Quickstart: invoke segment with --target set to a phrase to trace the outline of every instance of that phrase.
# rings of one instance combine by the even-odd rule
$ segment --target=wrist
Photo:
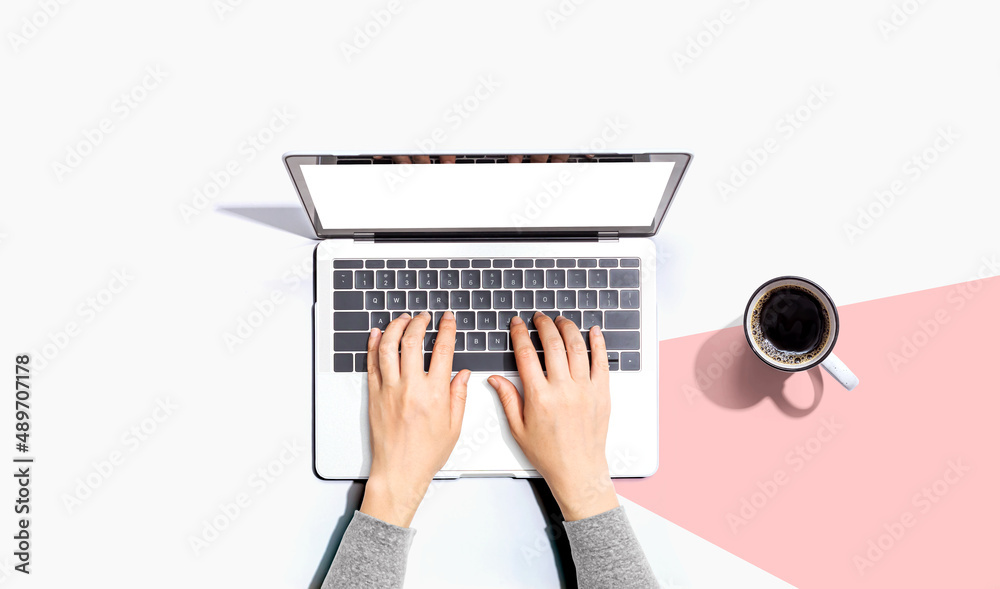
[[[575,521],[605,512],[619,506],[617,494],[609,474],[605,472],[599,475],[567,484],[552,487],[553,494],[566,521]]]
[[[409,527],[413,517],[429,485],[429,481],[422,483],[404,482],[385,475],[373,473],[366,483],[364,497],[359,511],[388,523],[401,527]]]

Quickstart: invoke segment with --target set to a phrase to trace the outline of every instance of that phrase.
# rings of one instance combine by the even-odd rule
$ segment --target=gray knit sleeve
[[[354,516],[347,528],[322,587],[324,589],[361,588],[402,588],[406,568],[408,551],[417,530],[393,525],[355,510]]]
[[[581,520],[564,522],[577,571],[578,584],[581,589],[597,588],[657,588],[659,585],[627,518],[622,506]]]

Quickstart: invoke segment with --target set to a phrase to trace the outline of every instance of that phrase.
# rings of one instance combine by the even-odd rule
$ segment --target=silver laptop
[[[369,474],[370,458],[367,406],[366,344],[370,328],[382,328],[401,313],[431,312],[434,320],[425,340],[425,366],[429,362],[436,326],[445,310],[454,311],[458,324],[453,371],[472,370],[462,434],[440,477],[539,477],[513,439],[497,396],[486,380],[490,374],[503,374],[520,388],[508,331],[509,319],[517,314],[529,324],[535,311],[568,317],[585,332],[594,324],[602,326],[610,360],[612,407],[606,453],[612,477],[651,476],[658,467],[658,344],[656,330],[656,249],[649,237],[657,232],[690,162],[690,154],[666,153],[541,156],[471,155],[414,157],[382,154],[285,153],[285,164],[319,239],[314,256],[314,320],[313,449],[315,475],[322,479],[363,479]],[[537,333],[531,334],[545,366]]]

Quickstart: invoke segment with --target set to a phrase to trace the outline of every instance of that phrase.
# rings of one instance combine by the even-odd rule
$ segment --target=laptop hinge
[[[618,241],[618,231],[602,231],[598,233],[598,241],[601,242],[611,241],[615,242]]]
[[[375,240],[374,233],[370,232],[355,232],[354,235],[354,242],[374,242]]]

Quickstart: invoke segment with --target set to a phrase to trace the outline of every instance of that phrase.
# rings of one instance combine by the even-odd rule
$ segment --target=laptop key
[[[531,330],[535,329],[533,321],[535,311],[521,311],[519,314],[520,317],[525,324],[527,329]]]
[[[618,259],[599,259],[599,266],[603,268],[613,268],[618,266]]]
[[[503,353],[456,353],[453,358],[453,370],[456,371],[466,369],[477,372],[512,372],[517,370],[515,355],[511,352],[505,352]],[[425,354],[425,367],[429,362],[430,354]]]
[[[457,330],[471,330],[475,328],[476,317],[475,316],[475,312],[468,311],[466,312],[460,312],[456,313]]]
[[[456,291],[451,292],[450,299],[451,297],[451,307],[453,310],[462,309],[470,309],[470,292],[466,291]]]
[[[472,309],[491,309],[491,293],[488,291],[478,290],[472,292],[471,296],[472,300]]]
[[[508,290],[500,290],[496,291],[493,291],[493,309],[511,309],[513,306],[513,293]]]
[[[524,278],[525,280],[525,287],[535,289],[544,288],[544,270],[526,270]]]
[[[503,284],[502,275],[502,270],[494,270],[483,270],[482,275],[482,280],[483,288],[494,289],[501,288]]]
[[[387,268],[406,268],[406,260],[389,260],[385,263]]]
[[[395,271],[391,270],[378,270],[376,273],[376,288],[385,289],[391,289],[395,288]]]
[[[448,260],[440,259],[429,260],[429,266],[432,268],[447,268],[449,264],[448,265]]]
[[[391,314],[391,319],[394,320],[406,313],[404,312],[406,311],[393,311]]]
[[[488,333],[488,338],[487,342],[489,351],[505,351],[507,348],[507,339],[508,337],[506,332],[498,331]]]
[[[533,268],[533,261],[530,259],[514,259],[514,268]]]
[[[576,292],[569,290],[561,290],[556,293],[556,300],[557,308],[562,309],[572,309],[576,308]]]
[[[505,270],[503,273],[503,284],[505,288],[514,289],[518,289],[523,288],[523,270]]]
[[[402,310],[406,309],[406,293],[403,291],[388,291],[386,299],[386,307],[390,310]]]
[[[418,284],[421,289],[438,289],[438,272],[435,270],[420,270],[418,273]]]
[[[582,324],[582,315],[581,311],[575,311],[570,310],[566,311],[562,311],[562,315],[575,324],[577,328],[581,328]]]
[[[397,282],[398,288],[405,289],[413,289],[417,287],[416,276],[416,270],[397,270]]]
[[[481,288],[480,275],[480,270],[461,270],[461,280],[462,288],[471,289],[476,289]]]
[[[333,349],[336,351],[366,351],[369,334],[366,330],[365,332],[342,332],[334,333],[334,344]]]
[[[380,269],[385,267],[385,260],[365,260],[365,267],[371,269]]]
[[[576,261],[573,259],[557,259],[556,264],[557,268],[574,268],[576,265]]]
[[[436,341],[437,331],[429,331],[425,332],[424,339],[424,351],[433,351],[433,347]]]
[[[356,269],[363,268],[363,260],[340,260],[334,260],[333,265],[334,269]]]
[[[587,288],[587,271],[582,269],[573,269],[567,271],[567,288]]]
[[[588,270],[588,288],[608,288],[608,271],[605,269],[600,269],[598,270]]]
[[[374,287],[374,272],[371,270],[360,270],[355,272],[355,289],[370,289]]]
[[[540,351],[543,350],[543,346],[540,337],[539,333],[536,331],[529,331],[529,337],[530,341],[535,349]]]
[[[362,310],[364,307],[364,293],[360,291],[342,291],[338,292],[334,292],[333,304],[334,310]]]
[[[498,328],[504,330],[509,330],[510,326],[510,320],[519,314],[515,311],[500,311],[498,314]]]
[[[333,323],[333,329],[337,331],[365,331],[369,329],[369,320],[367,312],[334,312]]]
[[[408,268],[427,268],[427,260],[408,260]]]
[[[512,268],[512,259],[493,259],[493,268]]]
[[[559,315],[559,311],[551,310],[546,310],[541,312],[547,316],[554,321]]]
[[[617,371],[619,368],[619,352],[607,352],[609,367],[609,371]]]
[[[622,352],[620,362],[619,362],[621,370],[626,371],[636,371],[640,369],[640,356],[638,352]]]
[[[460,276],[458,270],[442,270],[440,273],[440,288],[449,289],[455,289],[460,288]]]
[[[383,330],[387,327],[390,322],[390,312],[373,312],[371,315],[371,323],[370,328],[376,328]]]
[[[578,292],[578,308],[583,309],[596,309],[598,305],[597,295],[597,291],[593,290],[582,290]]]
[[[555,306],[555,292],[551,290],[540,290],[535,292],[535,308],[540,309],[553,309]]]
[[[495,311],[479,311],[477,314],[477,329],[484,331],[497,330],[497,315]]]
[[[583,311],[583,321],[582,330],[588,330],[595,325],[603,329],[602,311]]]
[[[514,292],[513,303],[514,301],[514,308],[519,309],[529,309],[533,308],[533,295],[532,291],[519,290]]]
[[[449,308],[449,295],[447,291],[436,290],[429,292],[428,299],[428,308],[432,310],[444,310]]]
[[[535,259],[535,268],[553,268],[555,264],[555,259]]]
[[[614,290],[603,290],[599,292],[599,307],[603,309],[613,309],[618,307],[618,291]]]
[[[466,336],[466,349],[470,351],[486,351],[486,337],[485,333],[479,332],[469,332]]]
[[[333,277],[333,283],[334,289],[351,289],[353,286],[352,270],[339,270],[334,272]]]
[[[638,311],[607,311],[605,314],[605,329],[638,329],[640,326],[640,315]]]
[[[597,267],[597,259],[580,259],[577,263],[578,267],[583,268],[592,268]]]
[[[427,309],[427,291],[412,291],[408,293],[408,298],[407,309],[418,311]]]
[[[636,269],[615,269],[610,271],[610,285],[614,288],[624,288],[639,287],[639,271]]]
[[[622,259],[620,264],[622,268],[629,267],[633,267],[638,268],[640,265],[640,260],[636,258],[626,258]]]
[[[470,261],[467,259],[453,259],[450,263],[451,268],[468,268],[470,265]]]
[[[363,353],[355,353],[355,365],[354,372],[367,372],[367,352]]]
[[[566,280],[565,270],[554,270],[546,270],[546,288],[556,289],[565,288]]]
[[[491,260],[485,259],[472,259],[472,268],[490,268],[492,264],[491,265]]]
[[[622,290],[620,293],[620,307],[626,309],[638,309],[640,298],[638,290]]]
[[[464,332],[457,332],[456,334],[455,351],[458,352],[465,350],[465,341],[466,341]]]
[[[353,354],[347,353],[336,353],[333,358],[333,364],[334,372],[353,372],[354,362]]]
[[[606,348],[609,350],[638,350],[640,342],[640,333],[637,331],[609,331],[602,331],[605,338]]]
[[[385,309],[385,292],[381,291],[367,291],[365,294],[365,308],[369,310],[381,310]]]
[[[442,319],[445,311],[435,311],[432,316],[432,320],[430,326],[429,324],[428,329],[433,330],[438,330],[440,326],[441,319]]]

